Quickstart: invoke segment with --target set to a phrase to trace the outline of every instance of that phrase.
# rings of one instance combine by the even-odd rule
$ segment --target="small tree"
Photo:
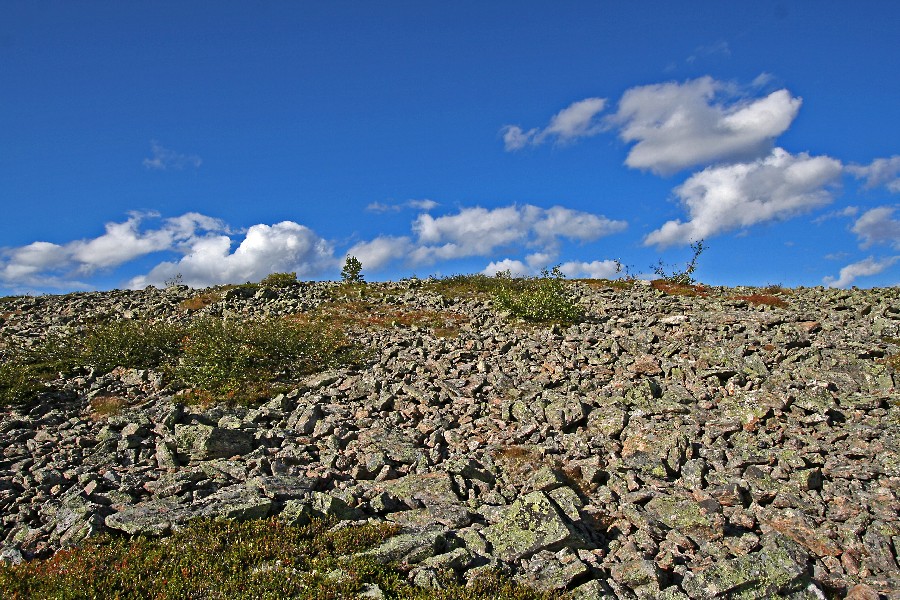
[[[694,254],[683,270],[668,272],[664,263],[660,260],[658,264],[653,268],[656,275],[668,282],[681,285],[691,285],[696,282],[692,275],[696,269],[698,258],[706,248],[703,239],[689,244]]]
[[[354,256],[348,256],[342,269],[341,274],[342,281],[345,283],[362,283],[364,279],[361,273],[362,269],[362,263]]]

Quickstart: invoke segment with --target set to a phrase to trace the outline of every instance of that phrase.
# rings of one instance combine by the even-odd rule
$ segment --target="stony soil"
[[[899,376],[884,358],[900,351],[900,289],[840,291],[817,288],[788,290],[780,296],[787,307],[760,306],[738,298],[752,290],[709,288],[704,296],[666,295],[641,282],[627,288],[571,283],[588,319],[569,328],[532,326],[512,321],[483,299],[447,299],[431,291],[425,281],[368,285],[368,294],[393,310],[433,311],[454,318],[456,330],[401,326],[357,326],[352,339],[371,351],[366,365],[318,374],[260,406],[246,408],[186,406],[159,373],[121,369],[97,378],[91,373],[53,383],[53,390],[30,408],[0,408],[0,543],[7,562],[47,555],[103,530],[162,535],[199,514],[243,519],[276,515],[297,523],[318,515],[397,521],[405,530],[371,554],[407,564],[411,581],[423,586],[438,585],[438,572],[451,568],[462,581],[485,569],[499,568],[543,590],[570,591],[572,598],[900,598],[900,411]],[[56,328],[73,328],[102,313],[123,318],[190,318],[178,304],[198,292],[176,288],[7,299],[2,306],[4,338],[28,344]],[[307,311],[328,298],[338,283],[306,283],[283,289],[233,290],[200,312],[236,318]],[[124,399],[128,405],[117,415],[102,417],[93,411],[90,400],[106,396]]]

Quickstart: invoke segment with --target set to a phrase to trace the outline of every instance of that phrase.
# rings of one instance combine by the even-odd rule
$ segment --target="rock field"
[[[462,582],[485,569],[500,569],[530,585],[580,599],[831,598],[900,598],[900,376],[884,358],[900,353],[900,290],[783,289],[783,308],[738,298],[761,290],[710,287],[700,296],[667,295],[642,281],[628,287],[569,282],[588,318],[571,328],[527,325],[507,318],[488,299],[447,299],[416,279],[368,285],[369,295],[395,307],[456,315],[456,332],[417,326],[356,327],[351,339],[371,351],[367,364],[312,375],[291,391],[252,408],[186,405],[159,373],[121,369],[97,378],[90,372],[52,383],[52,391],[29,408],[0,407],[0,549],[6,562],[45,556],[101,531],[163,535],[199,514],[242,519],[272,516],[298,523],[325,514],[344,520],[388,520],[403,525],[403,531],[370,554],[409,565],[409,580],[424,587],[438,585],[438,572],[452,568]],[[54,329],[71,328],[99,314],[130,318],[191,318],[179,304],[199,292],[179,287],[7,299],[0,308],[4,337],[28,344]],[[327,299],[338,283],[320,282],[254,292],[238,288],[196,313],[240,318],[305,312]],[[124,398],[128,407],[107,418],[93,413],[90,399],[104,396]]]

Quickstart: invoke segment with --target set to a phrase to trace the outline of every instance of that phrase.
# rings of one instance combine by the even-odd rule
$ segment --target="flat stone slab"
[[[164,499],[144,502],[130,506],[121,511],[108,515],[105,520],[106,527],[124,532],[130,535],[143,535],[160,536],[169,533],[194,515],[190,506],[181,504],[175,500]]]
[[[563,516],[543,492],[535,491],[518,499],[506,509],[498,522],[484,529],[483,534],[493,547],[494,554],[504,560],[511,561],[527,557],[545,549],[557,549],[565,545],[577,547],[579,541],[570,529]]]

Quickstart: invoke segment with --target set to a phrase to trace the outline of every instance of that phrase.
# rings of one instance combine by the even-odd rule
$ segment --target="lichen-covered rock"
[[[248,431],[237,429],[225,429],[202,424],[194,425],[186,425],[176,424],[175,429],[175,438],[179,452],[196,461],[200,461],[221,458],[228,458],[232,456],[245,454],[251,451],[255,444],[252,436]]]
[[[810,574],[804,555],[798,552],[776,534],[775,538],[770,536],[760,551],[732,559],[719,562],[704,570],[687,574],[681,586],[692,599],[731,598],[741,600],[764,599],[804,592],[810,584]]]
[[[239,484],[224,488],[203,499],[200,514],[204,516],[230,519],[242,521],[252,519],[259,519],[268,516],[273,507],[273,502],[256,489]]]
[[[536,491],[520,498],[507,507],[499,521],[485,529],[482,533],[492,546],[494,554],[504,560],[510,561],[526,558],[541,550],[549,550],[558,549],[564,546],[576,547],[583,543],[571,529],[562,514],[543,492]]]
[[[361,557],[370,558],[382,563],[393,562],[400,562],[408,564],[417,564],[442,552],[446,547],[446,538],[444,532],[437,530],[426,530],[398,534],[390,538],[380,545],[356,555]]]
[[[674,529],[694,540],[699,544],[721,539],[724,534],[725,520],[721,514],[719,504],[715,502],[716,508],[710,508],[692,498],[682,498],[661,494],[651,499],[646,505],[646,509],[652,513],[669,528]]]
[[[108,528],[121,531],[130,535],[145,535],[158,536],[170,533],[173,529],[189,520],[194,514],[189,507],[171,499],[163,499],[144,502],[124,508],[123,510],[112,513],[105,518],[105,524]]]

